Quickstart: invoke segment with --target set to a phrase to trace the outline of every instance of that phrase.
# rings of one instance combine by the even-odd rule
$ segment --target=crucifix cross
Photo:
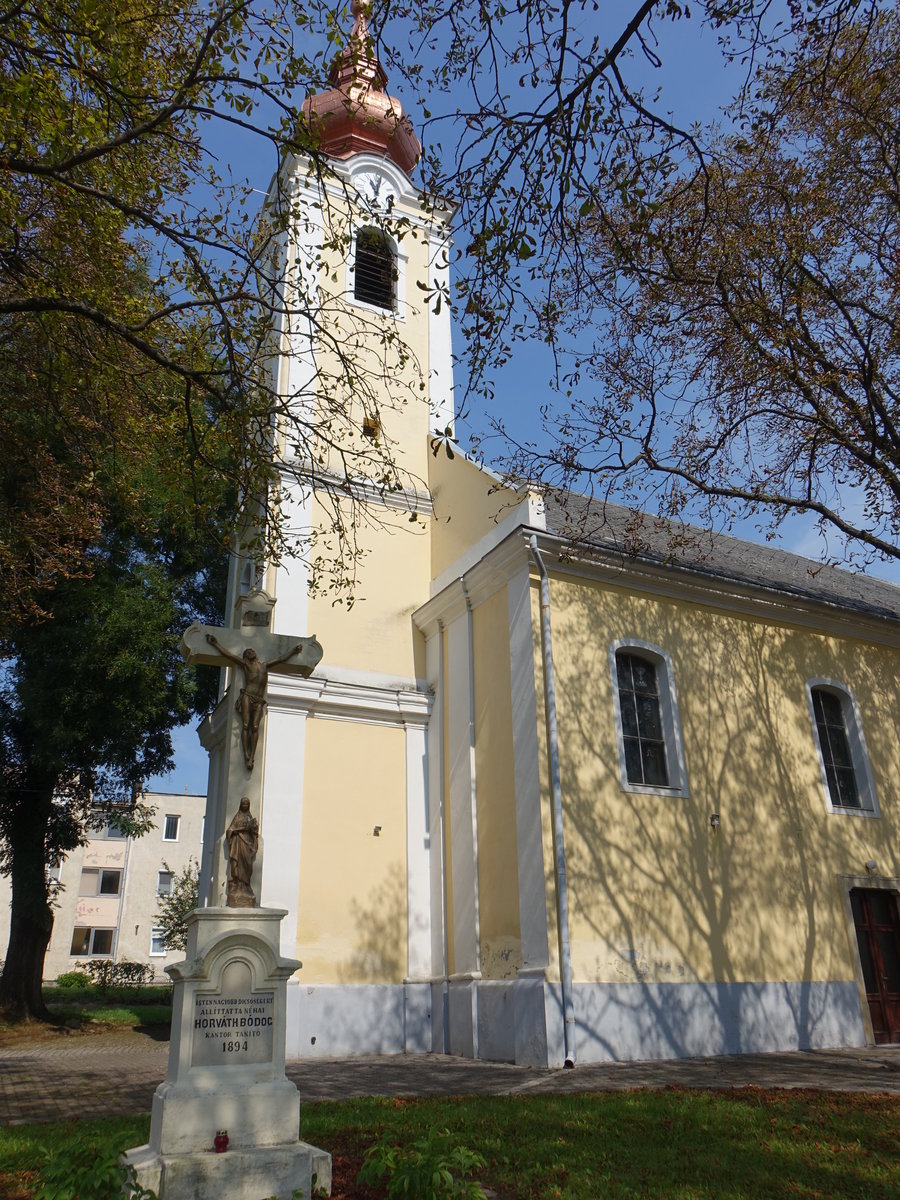
[[[253,771],[262,720],[265,712],[269,668],[278,667],[280,672],[308,677],[322,658],[323,650],[315,637],[298,638],[273,633],[252,624],[246,624],[237,629],[207,626],[194,622],[184,632],[180,651],[187,661],[193,664],[237,667],[242,671],[243,683],[235,707],[241,718],[241,745],[247,772]]]

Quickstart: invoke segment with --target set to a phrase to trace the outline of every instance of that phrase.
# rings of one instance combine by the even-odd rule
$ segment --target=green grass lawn
[[[354,1186],[364,1150],[385,1136],[405,1145],[430,1130],[448,1129],[457,1142],[481,1153],[488,1163],[478,1178],[502,1200],[563,1197],[572,1200],[663,1198],[667,1200],[794,1200],[798,1198],[893,1200],[900,1195],[900,1098],[810,1092],[746,1089],[730,1092],[670,1090],[576,1095],[415,1100],[361,1100],[303,1105],[301,1136],[335,1155],[335,1200],[378,1197],[379,1193]],[[99,1138],[109,1153],[147,1140],[147,1117],[82,1123],[77,1126],[44,1125],[0,1129],[0,1196],[28,1200],[37,1186],[33,1168],[47,1153],[71,1154],[73,1139]]]

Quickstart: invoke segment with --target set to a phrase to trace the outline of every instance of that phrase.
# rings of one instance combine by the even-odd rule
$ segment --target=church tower
[[[263,850],[259,903],[288,911],[282,925],[282,952],[304,962],[289,999],[288,1054],[432,1050],[431,981],[441,954],[441,843],[430,835],[426,740],[433,699],[426,677],[424,641],[411,616],[427,600],[433,571],[430,440],[454,426],[448,285],[450,210],[426,198],[410,179],[422,148],[377,59],[363,7],[355,0],[353,34],[333,65],[330,89],[306,99],[301,115],[313,147],[309,156],[288,156],[269,194],[269,206],[288,206],[290,218],[277,250],[278,321],[273,331],[273,375],[277,396],[290,417],[278,430],[277,455],[285,532],[303,548],[301,556],[260,568],[249,555],[233,558],[225,624],[268,623],[274,634],[317,637],[325,650],[321,665],[309,679],[271,673],[268,683],[267,712],[253,776],[237,783],[227,700],[204,722],[200,735],[212,759],[200,902],[217,903],[225,871],[220,838],[230,818],[225,797],[245,786],[260,823]],[[333,589],[353,573],[352,593]],[[339,557],[351,545],[357,554],[343,567]]]

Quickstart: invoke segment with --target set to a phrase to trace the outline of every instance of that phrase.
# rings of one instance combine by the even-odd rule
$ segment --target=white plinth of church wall
[[[552,1000],[553,991],[548,989],[543,970],[523,968],[519,972],[514,987],[514,1060],[517,1065],[536,1067],[547,1067],[551,1058],[548,1036],[548,1016],[551,1030],[556,1017],[554,1013],[548,1013],[548,999]],[[558,1064],[562,1066],[562,1056]]]
[[[576,1055],[580,1062],[627,1061],[733,1054],[778,1052],[835,1047],[860,1047],[866,1044],[857,986],[853,981],[780,982],[575,984]]]
[[[287,990],[287,1057],[291,1059],[393,1054],[425,1054],[433,1051],[432,1012],[432,983],[415,981],[396,985],[305,985],[292,980]]]
[[[446,980],[442,978],[431,981],[431,1039],[430,1052],[439,1054],[449,1052],[449,1012],[448,989]]]
[[[462,975],[449,978],[448,985],[449,1053],[464,1057],[475,1058],[479,1056],[478,1032],[478,1002],[477,979],[471,975]]]
[[[404,984],[404,1052],[412,1054],[430,1053],[432,1046],[432,990],[430,981],[409,981]]]
[[[292,1058],[325,1058],[360,1055],[400,1054],[404,1052],[404,1021],[405,985],[303,985],[302,978],[299,987],[290,989],[291,1025],[288,1035],[288,1055]]]
[[[515,991],[515,982],[510,980],[495,981],[480,981],[477,987],[478,1058],[490,1061],[507,1062],[516,1062]]]
[[[778,1052],[835,1047],[858,1047],[866,1044],[856,983],[842,981],[790,982],[574,984],[576,1062],[620,1062],[731,1054]],[[562,996],[560,986],[541,979],[539,973],[522,972],[514,984],[515,1060],[520,1066],[561,1067],[564,1060]],[[486,992],[492,985],[479,985],[479,1021],[488,1045],[480,1047],[480,1057],[491,1057],[497,1046]]]

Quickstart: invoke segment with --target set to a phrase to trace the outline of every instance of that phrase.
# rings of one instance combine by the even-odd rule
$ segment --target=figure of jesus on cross
[[[265,710],[269,668],[285,663],[303,650],[303,644],[299,643],[286,654],[267,661],[260,659],[253,647],[247,647],[240,656],[232,653],[222,645],[214,634],[206,633],[206,639],[226,660],[243,670],[244,683],[235,706],[242,718],[241,741],[247,771],[253,770],[261,723]]]
[[[240,718],[240,747],[246,771],[253,773],[258,743],[266,710],[269,670],[278,666],[286,673],[308,677],[322,658],[322,648],[314,637],[299,638],[272,633],[253,622],[244,622],[239,629],[204,626],[195,622],[185,630],[182,641],[182,654],[191,663],[222,667],[228,665],[240,668],[243,682],[233,708]],[[244,783],[235,783],[234,787],[243,789]]]

